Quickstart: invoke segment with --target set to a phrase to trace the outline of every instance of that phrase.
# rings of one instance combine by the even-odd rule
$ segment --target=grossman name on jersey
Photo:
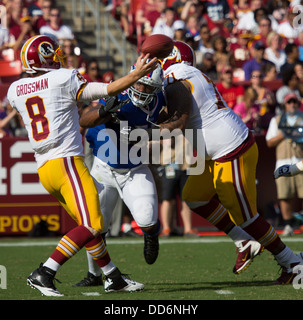
[[[44,78],[27,84],[27,83],[16,86],[16,95],[19,96],[37,92],[43,90],[48,89],[48,78]]]

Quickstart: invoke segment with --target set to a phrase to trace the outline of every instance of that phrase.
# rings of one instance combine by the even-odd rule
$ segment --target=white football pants
[[[101,183],[103,187],[99,195],[101,207],[101,211],[104,219],[104,225],[103,232],[107,232],[111,221],[113,209],[114,209],[119,195],[128,208],[139,227],[148,227],[157,223],[158,219],[158,199],[156,187],[152,174],[147,165],[141,165],[132,169],[114,169],[96,157],[95,156],[91,171],[91,174],[97,182]]]

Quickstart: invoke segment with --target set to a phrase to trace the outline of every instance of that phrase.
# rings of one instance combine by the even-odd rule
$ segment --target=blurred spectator
[[[185,5],[183,6],[180,18],[181,19],[185,21],[191,16],[195,16],[202,20],[204,19],[203,16],[204,2],[202,2],[198,0],[188,0],[190,1],[186,1]]]
[[[46,25],[41,27],[39,31],[40,31],[40,34],[49,35],[55,36],[58,40],[60,42],[61,42],[66,39],[74,40],[74,35],[72,30],[70,26],[66,25],[63,24],[62,21],[59,9],[53,6],[50,10],[49,23]]]
[[[263,16],[267,14],[267,13],[266,9],[262,8],[262,0],[251,0],[250,7],[250,11],[249,11],[242,15],[238,22],[237,28],[240,30],[248,30],[254,34],[256,34],[259,32],[257,22],[258,19]]]
[[[282,48],[281,50],[282,41],[282,37],[277,33],[273,31],[268,34],[267,39],[267,48],[265,49],[264,58],[272,62],[276,67],[277,72],[279,73],[280,71],[281,66],[286,62],[286,56],[285,52]]]
[[[255,42],[251,49],[251,52],[252,58],[243,65],[243,67],[245,74],[245,80],[250,80],[252,71],[255,70],[261,70],[263,65],[270,62],[264,58],[265,45],[262,41],[259,41]]]
[[[243,15],[244,14],[250,11],[251,11],[250,5],[248,0],[234,0],[232,4],[232,9],[234,13],[236,19],[239,20]]]
[[[294,19],[295,19],[297,15],[298,14],[294,12],[292,7],[289,7],[288,11],[287,12],[287,19],[283,22],[280,23],[276,31],[283,37],[286,38],[289,42],[293,42],[298,36],[299,35],[299,31],[302,31],[302,25],[298,27],[299,26],[294,26]]]
[[[211,37],[209,28],[208,27],[206,24],[202,24],[200,28],[200,39],[198,45],[198,49],[197,47],[196,54],[197,64],[202,64],[202,60],[203,56],[206,52],[213,54],[214,53],[214,49],[213,49]]]
[[[175,11],[178,17],[179,20],[181,18],[181,14],[184,7],[187,2],[190,2],[187,0],[176,0],[171,4]]]
[[[173,25],[174,33],[174,40],[183,41],[184,43],[185,39],[185,22],[181,20],[176,20]]]
[[[162,200],[161,209],[161,220],[163,228],[161,235],[167,237],[174,234],[178,235],[176,228],[176,216],[177,208],[176,197],[182,199],[182,191],[188,176],[186,170],[191,165],[187,162],[193,163],[193,158],[192,154],[188,154],[187,150],[191,150],[191,148],[188,149],[186,146],[189,142],[185,139],[174,138],[176,139],[165,139],[162,141],[161,164],[163,167],[161,179],[161,202]],[[184,236],[191,237],[198,237],[197,231],[192,228],[192,214],[191,209],[187,206],[186,202],[181,200],[181,208],[180,213],[184,227]],[[183,160],[181,164],[176,163],[180,161],[180,155]],[[162,150],[170,150],[169,152],[165,152]]]
[[[297,128],[302,128],[303,118],[303,113],[299,111],[299,107],[300,103],[295,93],[289,93],[284,97],[283,104],[283,114],[272,118],[266,137],[268,147],[272,148],[276,148],[276,169],[281,166],[286,164],[299,162],[302,158],[303,151],[302,134],[298,135]],[[296,175],[298,176],[286,177],[282,177],[275,180],[277,191],[277,197],[280,204],[280,208],[285,227],[283,233],[285,235],[291,235],[295,226],[295,220],[293,217],[293,200],[297,197],[303,200],[303,175]]]
[[[4,49],[5,51],[9,46],[9,31],[8,29],[4,27],[0,24],[0,59],[3,59],[2,53]]]
[[[294,43],[289,43],[285,46],[284,50],[286,55],[286,60],[284,64],[280,67],[280,73],[283,73],[283,70],[286,68],[292,67],[296,64],[295,63],[299,61],[299,51],[297,45]]]
[[[30,16],[41,16],[43,15],[43,11],[42,9],[44,0],[36,0],[29,5],[28,10]]]
[[[130,2],[132,1],[128,0],[121,0],[119,4],[120,12],[120,22],[122,29],[124,32],[125,37],[129,38],[132,36],[131,32],[133,31],[131,27],[130,26],[129,18]]]
[[[102,82],[106,83],[110,83],[110,82],[115,80],[114,73],[109,71],[108,71],[104,73],[102,77]]]
[[[287,13],[290,2],[287,0],[269,0],[266,4],[267,9],[270,14],[275,18],[278,23],[279,24],[284,21],[285,18]]]
[[[224,65],[227,65],[231,63],[231,53],[228,49],[228,45],[226,40],[223,36],[219,35],[212,39],[212,43],[214,51],[214,58],[216,63],[220,63]]]
[[[264,65],[263,65],[261,69],[261,72],[263,76],[263,81],[273,81],[277,79],[278,78],[277,69],[276,71],[276,66],[273,64],[268,63]]]
[[[82,76],[89,82],[102,82],[102,78],[100,74],[100,70],[98,65],[98,61],[95,59],[90,59],[87,64],[86,73]]]
[[[257,94],[255,90],[251,87],[249,87],[245,90],[244,97],[243,102],[242,102],[238,104],[233,108],[234,112],[240,116],[243,121],[247,126],[250,130],[255,129],[259,118],[259,109],[255,102],[257,98]]]
[[[223,24],[225,19],[229,17],[229,14],[230,8],[228,3],[227,0],[206,0],[204,4],[206,9],[206,12],[210,19],[217,25],[221,27],[222,27]]]
[[[39,32],[41,27],[46,25],[49,23],[50,19],[50,10],[53,4],[53,0],[43,0],[42,5],[42,15],[38,16],[37,22],[33,24],[34,28],[37,33]]]
[[[6,5],[7,7],[7,20],[9,31],[10,41],[9,45],[14,49],[16,59],[19,55],[19,51],[26,40],[35,35],[27,8],[25,8],[22,0],[9,0]]]
[[[298,61],[300,62],[295,63],[294,68],[294,70],[300,82],[302,82],[303,80],[303,63],[302,61]]]
[[[259,32],[255,37],[255,39],[262,41],[265,45],[266,47],[267,45],[267,38],[269,34],[272,30],[271,23],[271,19],[267,16],[263,16],[258,20],[258,24]]]
[[[175,31],[173,26],[175,19],[176,15],[174,9],[171,7],[169,7],[164,9],[163,14],[157,19],[154,27],[152,31],[152,34],[163,34],[171,38],[174,38],[174,31]]]
[[[232,42],[229,47],[230,47],[231,53],[233,55],[232,60],[233,60],[236,67],[241,68],[245,62],[246,62],[251,58],[250,53],[248,46],[249,41],[252,39],[253,35],[249,31],[243,30],[239,30],[238,33],[236,42]]]
[[[140,1],[140,3],[138,8],[136,12],[135,20],[136,20],[137,27],[141,29],[140,33],[145,35],[146,36],[150,35],[152,32],[152,30],[155,25],[156,21],[161,15],[163,11],[166,7],[166,0],[146,0],[144,1]]]
[[[284,69],[281,75],[282,76],[283,86],[278,89],[276,93],[276,98],[277,102],[280,106],[281,109],[283,106],[285,96],[289,93],[295,93],[300,101],[302,96],[303,91],[302,91],[298,76],[296,74],[293,66],[291,66]]]
[[[257,125],[258,129],[267,130],[269,125],[270,119],[275,115],[275,111],[276,103],[275,96],[272,91],[266,88],[263,84],[262,75],[260,70],[253,70],[251,77],[251,87],[256,91],[257,95],[254,103],[257,107],[259,111],[259,117]]]
[[[2,101],[0,99],[0,138],[4,138],[3,137],[12,135],[12,133],[10,127],[10,122],[17,114],[17,113],[16,109],[14,109],[9,105],[8,104],[5,108]]]
[[[193,38],[194,41],[197,42],[197,46],[200,39],[200,30],[199,19],[196,15],[192,15],[188,17],[186,21],[186,24],[185,29],[186,27],[185,36],[187,38]]]
[[[212,53],[206,52],[203,56],[201,64],[197,64],[197,68],[203,72],[205,74],[212,80],[216,82],[218,79],[218,75],[216,67],[216,64],[214,60],[214,56]]]
[[[229,107],[232,109],[234,108],[236,104],[243,102],[245,88],[243,86],[237,85],[233,83],[233,71],[231,66],[226,66],[222,68],[221,73],[221,80],[222,81],[217,84],[217,88],[218,90]]]
[[[226,18],[224,21],[224,22],[218,33],[219,34],[225,38],[228,44],[229,44],[233,41],[237,41],[237,34],[234,20],[231,18]]]
[[[299,60],[302,61],[303,61],[303,31],[302,31],[300,32],[299,32],[297,40],[298,44],[299,54]]]
[[[63,41],[62,48],[65,55],[66,63],[66,68],[71,69],[78,69],[80,73],[86,72],[85,71],[85,63],[81,55],[76,55],[75,50],[75,45],[74,40],[71,40],[67,39]]]

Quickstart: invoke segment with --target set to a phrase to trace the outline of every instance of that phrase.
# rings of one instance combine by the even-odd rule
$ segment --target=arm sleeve
[[[107,89],[108,83],[90,82],[91,83],[87,83],[79,96],[78,100],[81,101],[91,101],[99,99],[103,97],[108,96]]]

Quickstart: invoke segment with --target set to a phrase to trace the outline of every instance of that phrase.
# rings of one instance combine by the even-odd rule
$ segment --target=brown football
[[[146,38],[142,45],[141,50],[142,53],[145,54],[149,53],[150,54],[150,58],[157,57],[158,59],[162,59],[168,56],[172,50],[174,46],[173,40],[169,37],[161,34],[155,34]]]

